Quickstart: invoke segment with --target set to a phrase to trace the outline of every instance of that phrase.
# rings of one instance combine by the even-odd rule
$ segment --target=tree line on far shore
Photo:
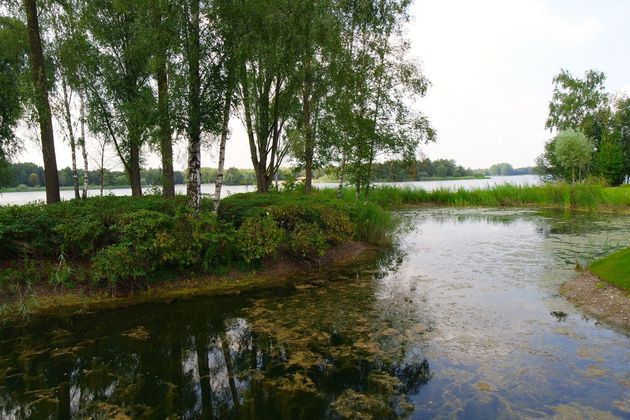
[[[8,14],[0,18],[0,116],[0,163],[8,162],[20,146],[16,132],[20,124],[38,128],[48,203],[60,200],[54,137],[61,132],[71,149],[75,198],[81,197],[79,169],[88,174],[87,141],[113,148],[135,196],[141,195],[143,151],[150,148],[161,154],[163,196],[174,195],[173,142],[180,141],[187,145],[186,183],[190,206],[199,208],[202,177],[201,146],[214,141],[219,152],[215,199],[218,205],[231,117],[238,117],[245,127],[258,192],[269,192],[286,157],[291,156],[305,171],[305,191],[310,192],[314,169],[334,165],[340,169],[340,184],[352,183],[359,194],[368,195],[375,164],[382,157],[410,159],[415,157],[420,144],[435,140],[436,132],[414,103],[427,92],[430,84],[417,63],[409,58],[409,43],[402,34],[411,2],[407,0],[61,0],[24,0],[20,2],[2,2]],[[84,198],[90,178],[83,177]],[[53,130],[53,120],[60,131]]]
[[[405,182],[447,178],[466,178],[490,176],[507,176],[535,174],[535,167],[514,168],[510,163],[493,164],[489,169],[475,169],[465,168],[451,159],[435,159],[424,158],[417,160],[390,160],[374,164],[372,182]],[[30,188],[45,187],[44,168],[31,162],[9,163],[6,169],[3,182],[4,188],[26,190]],[[89,186],[114,187],[130,186],[126,172],[103,168],[96,171],[87,172]],[[256,185],[256,175],[254,170],[231,167],[225,170],[223,185]],[[161,168],[141,168],[141,186],[160,186],[163,182],[163,172]],[[339,167],[330,166],[325,168],[318,168],[313,170],[313,179],[322,182],[339,182]],[[305,171],[297,167],[288,168],[282,167],[277,172],[278,181],[304,179]],[[74,172],[69,166],[58,171],[59,183],[61,187],[70,187],[74,185]],[[216,180],[218,168],[201,167],[201,184],[212,184]],[[187,173],[183,171],[173,171],[175,185],[185,184]],[[80,179],[84,179],[84,171],[78,168],[76,174]]]

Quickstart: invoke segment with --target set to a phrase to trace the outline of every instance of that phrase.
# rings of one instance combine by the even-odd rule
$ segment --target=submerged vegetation
[[[592,263],[589,268],[591,272],[598,276],[603,281],[626,291],[630,291],[630,248],[627,248],[607,256]]]
[[[103,197],[47,205],[37,204],[0,207],[0,293],[9,299],[28,295],[33,288],[42,283],[64,288],[84,287],[97,288],[107,287],[113,291],[130,291],[145,288],[147,284],[159,279],[173,279],[183,275],[224,273],[233,269],[244,270],[261,267],[278,256],[307,260],[319,258],[333,245],[356,240],[378,245],[385,243],[394,226],[392,216],[373,203],[350,203],[317,195],[304,195],[296,193],[237,194],[223,200],[219,213],[215,216],[212,200],[203,200],[201,210],[197,213],[190,209],[182,195],[171,201],[158,196],[147,196],[140,198],[118,197]]]

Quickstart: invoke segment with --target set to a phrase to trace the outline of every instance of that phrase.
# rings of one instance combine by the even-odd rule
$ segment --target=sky
[[[411,8],[411,19],[405,31],[411,46],[411,57],[419,62],[431,85],[425,98],[418,98],[414,106],[427,115],[437,132],[437,142],[422,147],[421,153],[432,159],[444,158],[453,159],[465,167],[486,168],[497,162],[508,162],[517,167],[533,165],[551,134],[544,127],[553,88],[552,79],[562,68],[579,77],[588,69],[603,71],[607,77],[606,86],[610,93],[630,93],[630,0],[415,0]],[[240,121],[235,118],[230,122],[231,134],[226,151],[226,167],[248,168],[252,166],[245,132]],[[26,141],[18,160],[42,163],[41,151],[34,141]],[[70,151],[60,135],[56,134],[57,161],[60,168],[70,165]],[[202,166],[216,166],[218,147],[215,143],[202,151]],[[175,168],[180,170],[186,167],[186,148],[183,142],[175,146]],[[159,167],[159,157],[147,150],[144,167]],[[108,160],[110,168],[121,168],[113,155]]]

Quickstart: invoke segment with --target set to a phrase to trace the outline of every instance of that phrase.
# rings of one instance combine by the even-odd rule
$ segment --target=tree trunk
[[[194,339],[197,357],[197,362],[199,377],[201,391],[202,411],[202,418],[208,419],[213,417],[213,407],[211,381],[211,376],[208,357],[209,357],[207,325],[204,325],[201,332],[195,335]]]
[[[141,173],[140,170],[140,144],[139,139],[130,139],[130,154],[128,172],[132,192],[132,196],[136,197],[138,196],[142,196]]]
[[[222,130],[219,149],[219,157],[217,173],[215,183],[214,208],[215,213],[218,212],[224,175],[225,151],[226,143],[229,132],[229,123],[233,92],[232,91],[232,87],[231,80],[228,80],[228,84],[226,94],[223,112]]]
[[[157,40],[161,44],[157,46],[156,59],[157,63],[155,76],[157,85],[160,134],[160,145],[162,164],[162,194],[164,197],[171,198],[175,197],[173,162],[172,137],[172,131],[169,110],[168,83],[167,70],[167,52],[162,40]],[[159,10],[159,4],[154,4],[154,22],[155,28],[160,34],[162,30],[162,16]]]
[[[305,193],[310,194],[312,189],[313,167],[314,143],[312,121],[312,108],[311,110],[312,100],[313,81],[312,58],[308,51],[307,56],[304,62],[304,69],[303,100],[302,118],[303,128],[305,160]]]
[[[346,162],[346,154],[345,152],[346,151],[342,152],[342,159],[340,167],[339,176],[339,183],[337,191],[337,198],[342,198],[343,191],[344,185],[345,170]]]
[[[306,65],[307,68],[303,92],[303,129],[305,153],[305,193],[310,194],[312,189],[313,167],[314,145],[313,133],[311,117],[311,107],[313,82],[310,67],[310,60]]]
[[[201,199],[201,145],[200,94],[201,89],[200,68],[200,40],[199,11],[199,0],[192,0],[190,4],[190,19],[188,23],[189,39],[190,44],[189,49],[188,63],[189,67],[189,93],[188,128],[189,134],[188,157],[188,176],[187,193],[190,206],[196,210],[200,209]]]
[[[48,95],[47,80],[45,65],[41,41],[36,0],[24,0],[23,3],[27,18],[28,38],[30,49],[30,56],[32,77],[35,93],[35,104],[37,111],[40,128],[41,141],[44,165],[47,203],[60,202],[59,181],[58,176],[54,142],[54,136],[51,113]]]
[[[225,331],[221,331],[220,335],[220,339],[227,373],[229,386],[235,409],[240,405],[240,399],[238,395],[238,391],[236,387],[235,378],[235,373],[230,354],[229,343]]]
[[[84,178],[83,181],[83,187],[82,198],[86,200],[88,193],[89,181],[88,158],[86,147],[86,141],[85,118],[85,109],[84,98],[81,93],[80,116],[81,137],[79,143],[80,143],[83,161],[84,166],[83,171]]]
[[[72,119],[70,105],[71,99],[65,79],[62,76],[61,85],[62,83],[63,103],[63,111],[65,123],[67,128],[68,138],[71,150],[71,168],[73,180],[73,186],[75,199],[80,199],[79,186],[76,157],[76,140],[72,123]]]

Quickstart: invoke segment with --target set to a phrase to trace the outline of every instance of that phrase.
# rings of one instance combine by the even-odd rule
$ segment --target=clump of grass
[[[630,248],[627,248],[620,251],[616,252],[594,262],[590,266],[590,271],[599,277],[603,281],[626,291],[630,291]]]

